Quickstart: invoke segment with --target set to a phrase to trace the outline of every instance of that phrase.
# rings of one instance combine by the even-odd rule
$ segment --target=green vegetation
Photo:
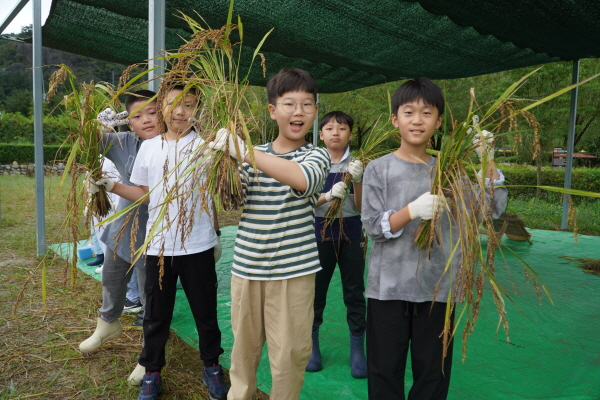
[[[141,350],[142,336],[141,328],[132,326],[136,315],[122,316],[123,335],[84,358],[77,349],[79,343],[92,334],[102,298],[100,282],[78,271],[74,288],[69,285],[64,260],[50,256],[46,260],[36,257],[35,180],[21,175],[0,178],[0,241],[2,248],[0,255],[0,314],[2,318],[0,332],[3,342],[3,349],[0,353],[0,400],[29,398],[44,399],[134,399],[140,390],[126,384],[126,378],[135,366]],[[166,347],[168,364],[163,371],[164,384],[161,399],[205,400],[209,398],[202,381],[202,367],[197,351],[175,335],[171,335]],[[47,177],[45,181],[46,201],[46,244],[62,243],[64,238],[57,236],[66,214],[65,200],[68,188],[58,189],[59,177]],[[42,304],[41,261],[47,266],[47,305]],[[266,400],[267,396],[259,393],[254,400]],[[235,223],[234,215],[229,214],[227,218]]]
[[[558,193],[547,192],[536,188],[537,170],[531,166],[509,165],[499,165],[506,178],[506,185],[509,185],[510,197],[515,199],[528,200],[534,197],[552,202],[562,202],[562,196]],[[600,168],[573,168],[571,186],[572,189],[587,191],[596,193],[600,193]],[[564,182],[565,170],[561,169],[552,169],[548,167],[544,167],[541,171],[541,178],[540,185],[547,186],[564,187]],[[577,204],[584,202],[598,202],[597,198],[582,197],[574,196],[573,201]],[[523,187],[511,187],[514,185]]]
[[[560,230],[562,215],[562,202],[557,201],[553,202],[541,201],[532,197],[528,200],[511,198],[508,206],[507,213],[516,214],[524,221],[527,228],[546,230]],[[580,234],[593,235],[597,236],[600,235],[600,201],[597,199],[591,202],[583,202],[576,207],[576,216],[577,232]],[[569,226],[569,231],[573,231],[573,226]],[[535,235],[531,238],[535,242]]]
[[[565,94],[536,108],[534,113],[539,123],[539,130],[541,151],[534,161],[534,131],[527,126],[517,127],[524,130],[517,141],[507,136],[497,144],[504,152],[498,152],[498,160],[502,161],[501,153],[506,154],[505,161],[521,164],[540,165],[550,165],[552,147],[566,145],[570,98]],[[390,113],[387,97],[399,86],[400,82],[391,82],[343,93],[319,95],[320,115],[333,110],[341,110],[353,116],[357,122],[352,147],[359,148],[363,137],[381,116],[380,128],[386,129]],[[29,69],[31,58],[30,44],[0,41],[0,112],[6,115],[10,113],[31,117],[31,73]],[[469,89],[474,86],[478,104],[482,105],[495,99],[509,86],[534,67],[529,67],[475,77],[435,81],[445,90],[448,106],[448,125],[466,118],[470,100]],[[596,79],[580,87],[575,144],[575,150],[600,155],[600,80]],[[101,61],[44,48],[44,63],[49,64],[64,63],[70,67],[81,82],[95,81],[117,82],[126,66]],[[571,80],[572,62],[547,64],[530,79],[516,94],[516,98],[524,99],[523,106],[569,85]],[[264,142],[271,141],[276,134],[276,124],[268,117],[265,89],[261,87],[250,87],[257,100],[249,104],[251,113],[264,121],[257,141]],[[0,142],[21,141],[32,141],[32,125],[23,125],[21,120],[8,134],[0,132]],[[581,63],[581,80],[600,72],[600,59],[583,59]],[[53,128],[49,118],[45,123],[45,137],[55,135],[63,140],[64,129]],[[62,97],[59,93],[45,107],[45,114],[60,115],[56,105]],[[57,68],[50,65],[44,68],[44,79],[46,90],[49,77]],[[397,137],[386,142],[387,147],[397,146]],[[24,27],[21,37],[28,37],[28,27]],[[447,126],[439,131],[449,131],[451,127]],[[271,74],[277,71],[266,71]]]
[[[30,44],[1,40],[0,45],[0,113],[19,113],[27,118],[32,115],[32,80],[31,75],[32,53]],[[80,79],[85,82],[94,81],[117,82],[126,66],[75,55],[50,48],[43,48],[42,56],[44,65],[43,76],[45,91],[48,87],[48,81],[52,73],[57,69],[53,64],[64,63],[69,65]],[[51,102],[45,104],[45,114],[51,112],[63,96],[56,96]],[[22,32],[15,36],[19,38],[26,38],[31,37],[31,26],[22,27]]]
[[[30,143],[11,143],[13,144],[0,143],[0,164],[10,164],[15,161],[20,164],[25,164],[34,163],[34,158],[35,154],[34,145]],[[44,145],[44,159],[46,163],[59,162],[65,162],[69,148],[68,146],[54,145]]]

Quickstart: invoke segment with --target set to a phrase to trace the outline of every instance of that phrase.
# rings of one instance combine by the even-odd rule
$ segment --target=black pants
[[[328,290],[336,265],[339,265],[342,283],[343,299],[347,309],[347,323],[353,336],[362,336],[366,328],[365,316],[366,312],[366,302],[364,296],[365,287],[364,280],[365,261],[361,238],[346,240],[317,242],[320,262],[322,270],[316,273],[315,288],[314,315],[313,331],[319,328],[323,321],[323,315],[326,304]]]
[[[213,248],[200,253],[178,256],[164,256],[164,274],[162,278],[162,290],[159,281],[158,256],[146,256],[146,304],[143,324],[144,346],[138,363],[145,367],[147,371],[160,371],[165,364],[165,347],[169,334],[176,296],[177,277],[179,277],[190,306],[196,325],[199,337],[200,359],[205,362],[218,362],[218,356],[224,352],[221,346],[221,332],[218,326],[217,313],[217,281]]]
[[[370,400],[405,400],[404,385],[407,356],[410,347],[414,383],[408,394],[408,400],[443,400],[447,398],[450,380],[453,341],[449,346],[447,356],[443,359],[443,342],[440,336],[444,325],[446,303],[433,302],[433,309],[431,302],[415,303],[403,301],[384,301],[369,299],[367,321],[367,345],[368,391]],[[451,317],[453,326],[454,312]]]

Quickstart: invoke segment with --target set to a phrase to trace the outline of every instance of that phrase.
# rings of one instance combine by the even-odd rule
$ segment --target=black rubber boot
[[[350,332],[350,356],[351,374],[353,378],[360,379],[367,377],[367,366],[366,359],[364,353],[364,345],[365,335],[359,336],[360,337],[354,336]]]
[[[86,264],[89,266],[95,266],[102,265],[104,261],[104,254],[100,254],[95,256],[97,257],[92,261]]]
[[[312,332],[312,353],[307,366],[306,367],[305,371],[310,372],[317,372],[322,370],[321,356],[319,344],[319,331],[318,329]]]

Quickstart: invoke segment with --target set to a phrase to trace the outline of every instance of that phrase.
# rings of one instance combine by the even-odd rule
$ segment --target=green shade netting
[[[497,278],[516,303],[507,302],[506,306],[510,329],[510,345],[498,321],[498,316],[488,288],[481,308],[479,321],[469,341],[466,362],[461,364],[461,342],[456,342],[454,349],[454,360],[449,400],[479,399],[492,400],[596,400],[600,398],[600,299],[598,292],[600,277],[588,274],[559,256],[600,258],[600,237],[580,235],[576,244],[571,233],[563,232],[531,230],[533,245],[504,238],[503,243],[532,266],[549,289],[554,305],[545,299],[539,305],[537,295],[531,284],[526,282],[522,263],[506,249],[497,258]],[[330,286],[324,324],[321,328],[321,346],[324,370],[317,373],[307,373],[301,399],[306,400],[350,400],[367,398],[367,380],[355,380],[350,376],[349,361],[349,340],[339,274],[335,273]],[[218,311],[225,352],[221,359],[224,366],[229,367],[229,357],[233,341],[230,322],[230,270],[237,227],[223,227],[222,231],[223,255],[217,265],[219,280]],[[188,343],[196,348],[198,339],[192,317],[183,291],[179,289],[172,329]],[[265,349],[258,373],[259,388],[268,393],[270,388],[270,376],[268,358]],[[78,268],[97,278],[93,268],[78,261]],[[409,366],[407,372],[407,393],[412,380]],[[68,251],[67,245],[54,246],[65,255]],[[500,259],[505,256],[507,268],[500,267]]]
[[[368,1],[358,0],[296,1],[270,2],[251,0],[237,0],[234,9],[234,22],[240,15],[244,26],[244,51],[241,65],[244,72],[256,46],[268,31],[275,28],[263,46],[269,76],[283,67],[298,67],[309,71],[317,78],[320,93],[345,91],[409,77],[426,76],[432,79],[442,79],[472,76],[545,63],[600,56],[600,2],[593,0],[509,0],[490,2],[475,0],[433,0],[411,1],[389,0]],[[52,10],[43,28],[43,45],[49,47],[108,61],[130,64],[142,62],[148,58],[148,1],[128,2],[120,0],[53,0]],[[229,0],[194,1],[188,0],[166,0],[166,49],[177,49],[189,35],[185,22],[178,17],[179,11],[200,21],[199,14],[211,28],[219,28],[226,22]],[[264,85],[267,81],[257,65],[249,78],[252,85]]]

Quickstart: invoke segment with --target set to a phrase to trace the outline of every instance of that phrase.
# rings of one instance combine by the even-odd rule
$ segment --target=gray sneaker
[[[123,311],[123,312],[128,313],[137,313],[141,311],[142,309],[142,305],[140,301],[134,302],[136,303],[129,301],[131,300],[127,299],[125,301],[125,305]]]

